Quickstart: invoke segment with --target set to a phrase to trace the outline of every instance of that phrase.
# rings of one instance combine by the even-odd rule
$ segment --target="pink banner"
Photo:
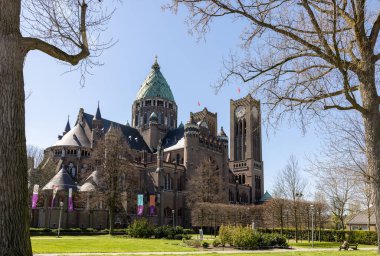
[[[73,207],[72,192],[72,188],[69,188],[69,192],[68,205],[68,209],[69,211],[73,211]]]
[[[35,184],[37,185],[34,185],[33,191],[32,202],[32,209],[35,209],[37,207],[38,195],[39,185]]]

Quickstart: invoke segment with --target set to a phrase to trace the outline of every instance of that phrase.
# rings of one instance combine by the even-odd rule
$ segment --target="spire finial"
[[[156,54],[155,56],[155,60],[153,66],[152,64],[152,69],[156,69],[154,70],[160,69],[160,67],[158,63],[158,58]]]
[[[68,118],[67,123],[65,127],[64,134],[70,131],[71,129],[69,118],[70,117],[68,114]]]

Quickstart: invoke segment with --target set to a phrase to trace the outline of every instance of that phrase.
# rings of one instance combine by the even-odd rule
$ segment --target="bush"
[[[131,237],[140,238],[149,238],[156,234],[153,226],[151,223],[149,223],[147,219],[143,218],[141,219],[137,219],[132,222],[129,227],[128,232]]]
[[[154,229],[154,234],[155,238],[163,238],[180,240],[183,238],[189,239],[187,238],[191,235],[184,234],[184,229],[180,226],[178,226],[174,228],[171,226],[159,226]]]
[[[208,248],[209,247],[209,243],[205,241],[201,241],[203,242],[201,244],[203,248]]]
[[[218,239],[214,239],[212,245],[213,243],[213,247],[217,247],[221,245],[221,241]]]
[[[232,246],[233,246],[233,238],[232,240],[233,235],[233,231],[234,227],[232,226],[226,225],[228,226],[222,225],[219,230],[219,236],[222,246],[226,246],[224,245],[228,244]]]
[[[193,240],[187,240],[183,239],[182,242],[188,246],[195,247],[200,247],[201,245],[201,241],[197,239]]]

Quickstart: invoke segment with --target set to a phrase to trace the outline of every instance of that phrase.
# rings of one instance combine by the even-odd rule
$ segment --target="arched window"
[[[164,189],[168,190],[172,190],[173,188],[173,184],[172,180],[173,181],[170,174],[168,172],[165,176],[165,180]]]

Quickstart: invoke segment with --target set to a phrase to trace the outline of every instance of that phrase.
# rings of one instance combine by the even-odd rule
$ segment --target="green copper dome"
[[[160,67],[158,63],[157,62],[157,57],[155,61],[156,62],[152,65],[152,69],[147,77],[141,86],[137,94],[136,100],[138,100],[146,98],[151,98],[158,97],[172,101],[174,101],[174,98],[171,90],[166,80],[160,71]]]

